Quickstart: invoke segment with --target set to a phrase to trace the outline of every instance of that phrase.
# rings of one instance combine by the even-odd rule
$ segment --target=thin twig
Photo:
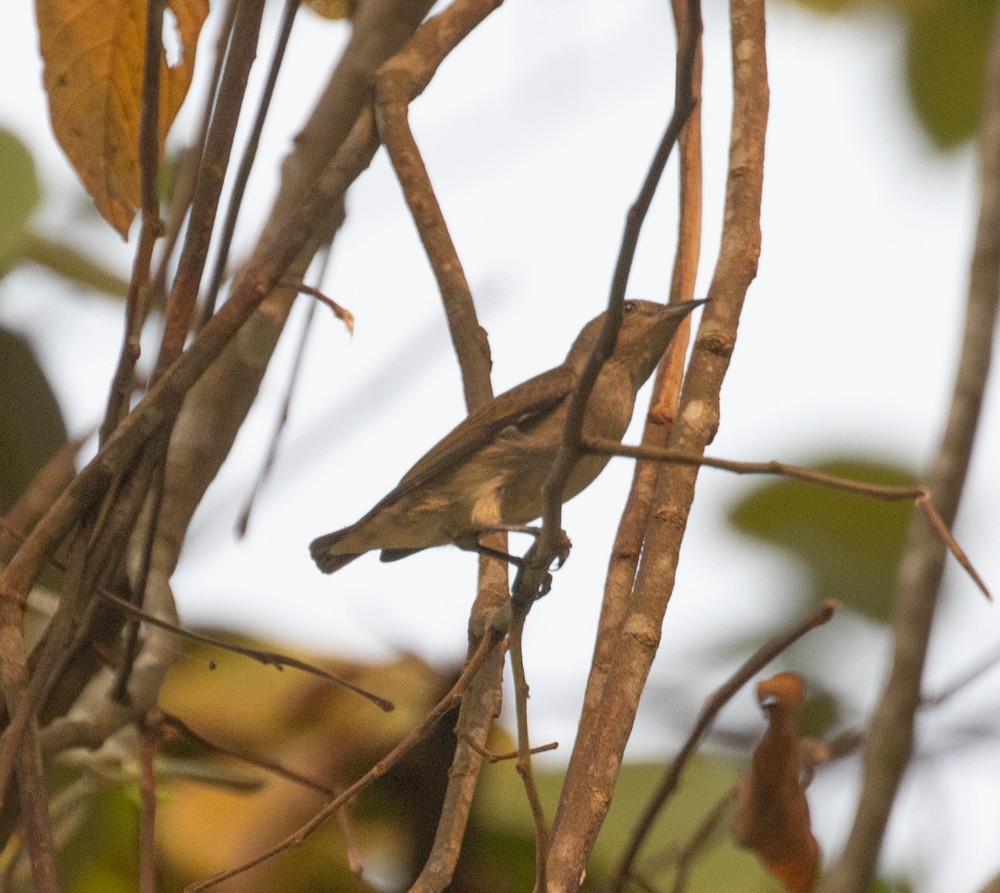
[[[818,608],[789,628],[777,634],[762,646],[717,689],[707,698],[695,724],[677,755],[648,802],[639,821],[634,828],[624,852],[613,874],[610,889],[611,893],[620,893],[628,879],[636,858],[656,819],[674,791],[684,768],[721,710],[744,685],[779,655],[810,631],[829,621],[840,604],[827,599]]]
[[[245,191],[255,159],[261,136],[298,8],[301,0],[285,0],[282,16],[264,85],[251,131],[234,178],[223,224],[219,231],[217,248],[213,267],[209,276],[198,327],[214,313],[219,292],[224,278],[232,240]]]
[[[811,469],[775,461],[751,462],[708,457],[683,450],[620,444],[611,440],[589,439],[582,444],[583,451],[604,455],[617,455],[658,462],[711,467],[742,475],[774,475],[802,481],[823,487],[888,502],[913,501],[925,515],[934,531],[987,599],[992,602],[992,594],[964,551],[945,524],[934,504],[927,486],[902,486],[884,485],[844,478]]]
[[[498,754],[493,753],[486,748],[480,746],[469,738],[468,743],[487,763],[494,764],[518,759],[518,751],[514,751]],[[558,749],[558,742],[551,742],[544,745],[531,747],[529,752],[533,755],[546,752],[550,752]]]
[[[159,109],[163,19],[165,0],[149,0],[147,7],[146,33],[138,151],[140,170],[141,226],[126,303],[123,341],[100,433],[100,442],[104,442],[127,411],[133,385],[134,369],[140,355],[140,336],[144,317],[143,308],[150,281],[150,268],[155,242],[163,232],[158,193],[158,180],[160,145]]]
[[[1000,647],[996,647],[978,660],[969,668],[959,675],[935,694],[921,698],[923,707],[936,707],[952,697],[1000,664]]]
[[[543,487],[545,506],[541,531],[526,559],[526,566],[515,580],[514,591],[534,595],[538,591],[548,567],[558,551],[561,532],[562,497],[569,477],[581,453],[582,432],[586,406],[598,376],[606,360],[611,356],[621,323],[625,293],[641,230],[671,152],[695,105],[692,86],[694,65],[700,31],[700,9],[691,19],[698,22],[685,46],[679,49],[674,109],[635,202],[629,208],[612,282],[606,318],[599,339],[570,396],[565,427],[559,450]]]
[[[280,670],[286,667],[299,670],[351,691],[366,699],[385,712],[389,712],[395,709],[393,702],[365,690],[343,678],[299,659],[277,652],[240,645],[180,627],[147,612],[113,593],[105,587],[98,587],[96,591],[101,598],[137,621],[159,628],[180,638],[249,658],[265,666],[273,666]],[[0,518],[0,531],[19,541],[23,541],[24,537],[16,532]],[[53,560],[53,566],[65,570],[61,562]]]
[[[182,352],[192,321],[192,315],[205,265],[236,129],[250,72],[255,56],[263,10],[264,0],[244,0],[237,7],[230,43],[194,192],[188,228],[181,251],[176,275],[168,299],[162,339],[154,376],[154,382]]]
[[[238,760],[271,773],[279,777],[329,797],[338,797],[341,791],[294,771],[267,757],[255,754],[248,754],[211,741],[195,731],[186,723],[175,715],[165,711],[162,714],[162,722],[192,742],[212,752]]]
[[[897,574],[895,603],[892,619],[893,654],[889,674],[865,738],[860,798],[848,841],[838,861],[819,884],[820,893],[861,893],[871,887],[890,814],[913,751],[914,718],[920,704],[921,681],[945,563],[945,552],[939,540],[940,528],[915,513]],[[943,528],[954,526],[979,423],[986,384],[988,380],[1000,300],[997,284],[1000,279],[1000,8],[994,15],[987,59],[980,138],[981,189],[979,213],[960,355],[947,420],[937,452],[926,476],[930,497],[939,511]]]
[[[354,316],[351,312],[328,296],[318,288],[302,282],[294,282],[284,278],[278,285],[293,289],[298,292],[310,295],[329,308],[338,320],[344,324],[349,334],[353,334],[354,328]],[[325,260],[316,278],[321,282],[324,277],[326,266]]]
[[[364,788],[387,773],[402,757],[428,734],[437,722],[459,703],[466,687],[475,676],[492,650],[500,641],[496,635],[483,638],[476,652],[467,662],[459,678],[450,690],[415,728],[408,733],[391,751],[359,779],[328,803],[305,824],[272,848],[239,866],[187,886],[184,893],[195,893],[237,876],[287,850],[300,845],[316,830],[343,806],[349,802]]]
[[[154,713],[147,716],[141,725],[141,736],[142,744],[141,753],[140,788],[141,802],[139,821],[139,893],[157,893],[157,855],[155,829],[157,790],[155,767],[155,760],[159,747],[161,733],[159,719]]]
[[[205,95],[204,105],[200,114],[197,136],[192,145],[183,152],[174,184],[165,224],[164,241],[157,260],[157,268],[151,284],[149,298],[142,310],[143,319],[150,303],[165,301],[168,272],[193,196],[202,159],[227,52],[231,39],[239,0],[226,0],[225,8],[221,18],[214,51],[213,64]]]
[[[649,666],[656,651],[663,614],[671,589],[670,580],[658,580],[655,590],[646,582],[636,588],[638,599],[631,600],[613,644],[602,656],[601,676],[588,691],[588,726],[579,730],[551,832],[548,876],[551,893],[567,893],[576,889],[613,795],[618,771]],[[759,37],[734,14],[733,45],[742,48],[734,55],[734,122],[730,153],[730,169],[740,171],[728,180],[722,249],[716,280],[731,279],[724,290],[717,286],[707,315],[702,315],[701,332],[713,320],[737,310],[754,271],[759,242],[759,218],[763,138],[767,104],[757,102],[761,83],[766,94],[762,25]],[[678,61],[675,82],[675,111],[693,104],[693,83],[701,29],[701,12],[698,0],[688,0],[686,26],[678,43]],[[693,496],[693,481],[676,489],[681,504],[669,521],[678,543],[656,542],[655,553],[677,557],[685,510]],[[705,406],[700,418],[710,421],[713,400],[705,393]],[[724,366],[717,376],[704,379],[715,391],[720,387]],[[662,495],[670,469],[664,469],[657,492]],[[675,422],[671,438],[679,437],[678,428],[688,425]],[[738,246],[738,264],[732,262]],[[644,557],[639,576],[648,561]]]
[[[532,601],[515,597],[512,604],[512,619],[508,640],[515,691],[515,709],[517,720],[517,771],[522,780],[528,800],[533,820],[535,843],[535,893],[547,893],[546,868],[548,849],[548,830],[543,808],[532,768],[530,736],[528,723],[527,704],[529,691],[523,657],[523,638],[524,626]]]
[[[157,530],[164,492],[164,471],[161,458],[153,472],[153,479],[149,485],[145,516],[142,525],[136,529],[136,535],[140,540],[139,544],[131,543],[139,556],[139,568],[132,587],[134,603],[144,606]],[[117,675],[111,695],[115,700],[124,703],[127,698],[127,688],[139,647],[139,623],[133,619],[126,626]]]
[[[269,478],[277,459],[280,443],[290,417],[292,401],[302,368],[307,340],[315,317],[316,303],[310,303],[303,324],[285,392],[265,458],[257,477],[249,492],[236,524],[236,531],[239,538],[245,537],[248,530],[250,519],[259,494]],[[314,288],[316,299],[329,306],[337,317],[345,323],[349,331],[353,334],[353,314]],[[328,266],[332,246],[328,245],[323,251],[316,279],[322,283]],[[300,282],[301,290],[313,288]],[[289,285],[288,280],[283,280],[284,284]]]
[[[106,590],[101,589],[97,592],[105,600],[113,604],[123,612],[145,623],[155,626],[181,638],[247,657],[266,666],[273,666],[280,670],[286,667],[300,670],[355,693],[387,713],[396,708],[392,702],[366,690],[345,679],[299,659],[276,652],[239,645],[179,627],[146,612]]]

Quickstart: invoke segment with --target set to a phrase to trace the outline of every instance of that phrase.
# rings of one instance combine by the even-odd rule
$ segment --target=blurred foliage
[[[799,730],[803,736],[823,740],[836,728],[840,720],[840,706],[836,698],[832,693],[823,690],[815,679],[811,679],[805,702],[801,709],[798,724]]]
[[[10,131],[0,128],[0,281],[19,264],[30,262],[75,284],[99,291],[113,297],[125,298],[129,284],[122,277],[86,252],[82,252],[60,238],[56,233],[42,234],[31,226],[31,219],[44,195],[37,178],[34,161],[28,148]],[[98,218],[91,204],[88,212],[95,222]]]
[[[737,780],[739,772],[737,765],[720,757],[699,756],[687,765],[677,790],[655,823],[635,867],[637,874],[656,889],[668,889],[676,874],[677,858],[713,809],[730,791]],[[728,809],[693,863],[685,889],[690,893],[708,893],[739,890],[743,893],[782,893],[782,887],[761,866],[755,856],[736,846],[730,835],[732,811]],[[651,794],[662,778],[666,766],[654,764],[625,765],[620,774],[611,810],[599,837],[591,870],[592,883],[584,889],[599,890],[603,866],[611,867],[626,844]]]
[[[896,570],[903,548],[913,504],[908,500],[889,502],[789,480],[780,480],[761,486],[729,511],[729,520],[736,529],[749,536],[780,547],[803,561],[811,573],[812,587],[808,597],[816,603],[826,598],[836,598],[876,622],[887,622],[892,608]],[[808,466],[829,475],[883,485],[910,486],[916,484],[913,474],[902,468],[861,459],[839,458]]]
[[[157,855],[160,891],[173,893],[194,880],[234,866],[269,848],[308,821],[329,800],[326,795],[271,773],[260,764],[222,753],[219,748],[274,761],[331,788],[344,788],[376,763],[436,702],[456,678],[409,656],[377,667],[295,654],[395,701],[397,710],[385,714],[350,693],[304,673],[259,665],[242,656],[189,644],[167,680],[161,704],[216,747],[211,748],[167,728],[158,756]],[[348,807],[346,822],[355,855],[365,867],[364,880],[350,870],[344,829],[332,819],[304,842],[219,888],[247,893],[294,893],[328,888],[347,893],[406,889],[428,854],[435,831],[454,744],[454,714],[443,719],[428,738]],[[77,750],[63,755],[54,778],[53,812],[58,825],[65,888],[73,893],[112,892],[137,889],[139,739],[130,730],[94,754]],[[451,893],[517,893],[531,887],[534,870],[533,826],[523,788],[512,761],[484,766]],[[741,769],[730,759],[700,755],[687,766],[679,788],[644,846],[637,869],[650,884],[668,890],[680,853],[711,812],[732,790]],[[730,842],[731,808],[726,809],[692,862],[688,893],[780,893],[781,889],[752,856]],[[662,764],[627,764],[622,767],[613,804],[596,845],[584,890],[598,890],[616,861],[665,768]],[[562,769],[548,770],[541,759],[537,781],[550,820],[563,778]],[[514,743],[497,729],[488,744],[494,752],[510,752]],[[22,871],[12,890],[27,891],[27,871]]]
[[[906,20],[908,34],[906,67],[906,78],[911,100],[922,124],[939,147],[946,148],[959,144],[973,136],[977,129],[981,111],[986,55],[996,0],[930,0],[913,6]]]
[[[30,347],[23,338],[0,329],[0,416],[0,453],[3,457],[0,467],[0,515],[7,512],[49,458],[66,442],[67,433],[58,403]]]
[[[654,889],[669,889],[676,872],[677,855],[717,804],[730,792],[738,777],[737,765],[723,758],[702,756],[694,758],[685,769],[681,784],[665,810],[657,820],[636,865],[636,872]],[[663,764],[626,763],[621,768],[611,809],[599,835],[583,889],[598,891],[610,874],[666,768]],[[729,837],[731,813],[728,809],[703,849],[698,852],[686,889],[690,893],[720,893],[739,890],[743,893],[781,893],[782,889],[761,867],[754,856],[736,847]],[[522,785],[511,762],[487,768],[479,785],[474,811],[478,821],[497,829],[505,829],[531,841],[532,822]],[[563,777],[562,772],[535,768],[539,790],[549,820],[553,816]],[[530,873],[525,882],[515,889],[531,889]]]
[[[0,279],[23,254],[23,245],[28,222],[40,199],[40,191],[33,158],[28,150],[15,135],[0,127]]]
[[[892,880],[880,879],[873,885],[871,893],[910,893],[912,888],[906,881],[893,879]]]
[[[897,16],[906,33],[905,72],[900,72],[900,81],[906,83],[910,104],[922,127],[940,149],[947,149],[963,143],[975,134],[980,117],[986,53],[996,0],[793,0],[800,5],[819,13],[834,15],[864,10]]]
[[[338,20],[353,17],[357,5],[356,0],[304,0],[303,5],[321,18],[332,20]]]

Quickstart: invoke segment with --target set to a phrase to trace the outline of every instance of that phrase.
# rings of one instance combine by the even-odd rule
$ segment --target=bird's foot
[[[560,530],[560,542],[557,548],[556,555],[556,564],[554,569],[557,570],[563,566],[568,558],[572,547],[572,542],[564,530]]]
[[[530,525],[500,525],[480,531],[475,540],[475,545],[470,547],[474,551],[500,558],[519,567],[523,567],[523,560],[502,552],[480,545],[478,537],[484,534],[493,533],[520,533],[530,535],[537,541],[542,531],[541,527]],[[556,564],[554,570],[560,569],[565,563],[569,556],[572,546],[572,542],[564,530],[560,530],[560,540],[555,553]]]

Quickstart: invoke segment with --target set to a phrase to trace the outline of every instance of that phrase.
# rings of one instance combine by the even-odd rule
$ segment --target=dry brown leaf
[[[769,871],[792,893],[807,893],[815,884],[819,866],[818,846],[811,831],[809,809],[801,779],[800,742],[796,725],[796,716],[804,697],[803,682],[796,673],[783,673],[759,682],[756,696],[768,715],[768,727],[753,755],[750,772],[740,781],[733,837],[739,845],[754,852]]]
[[[148,0],[35,0],[51,122],[57,138],[103,217],[124,237],[140,203],[139,155],[139,128],[146,20]],[[208,11],[208,0],[168,0],[167,6],[173,17],[181,56],[169,67],[165,51],[161,53],[160,110],[160,149],[191,84],[197,40]]]

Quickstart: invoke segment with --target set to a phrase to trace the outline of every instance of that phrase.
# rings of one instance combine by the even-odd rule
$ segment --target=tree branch
[[[599,720],[597,713],[604,684],[623,625],[648,524],[661,467],[659,463],[639,461],[635,464],[632,482],[611,552],[594,651],[579,727],[584,729],[593,728]],[[693,299],[700,252],[702,217],[701,100],[702,61],[700,32],[696,37],[691,86],[695,107],[680,134],[680,199],[679,229],[671,282],[670,303]],[[674,426],[690,337],[691,317],[686,317],[671,343],[655,377],[651,402],[642,436],[643,446],[664,447]],[[698,20],[691,21],[689,0],[671,0],[679,47],[689,45],[691,31],[698,28]]]
[[[659,642],[662,621],[672,589],[682,537],[694,492],[696,470],[679,466],[663,469],[658,487],[657,508],[653,513],[629,611],[612,658],[594,725],[580,731],[571,759],[552,833],[549,864],[549,882],[552,893],[575,890],[609,805],[642,690]],[[760,214],[764,144],[768,107],[764,15],[763,0],[731,0],[734,98],[729,167],[721,250],[682,393],[680,410],[669,444],[700,454],[713,437],[719,421],[719,394],[736,338],[736,329],[745,294],[755,274],[760,248]]]
[[[654,823],[676,788],[684,768],[721,710],[744,685],[778,656],[807,633],[829,621],[840,605],[834,601],[824,601],[819,607],[794,625],[774,636],[737,669],[726,681],[707,698],[691,732],[651,797],[630,837],[628,844],[612,876],[610,893],[620,893],[629,879],[636,858]]]
[[[870,888],[888,819],[913,750],[914,715],[920,704],[921,682],[946,553],[934,529],[922,515],[915,513],[897,576],[895,606],[892,619],[893,655],[889,676],[871,722],[864,748],[861,794],[851,832],[841,857],[819,886],[820,893],[862,893]],[[981,183],[979,218],[972,261],[964,333],[949,414],[938,450],[926,479],[933,500],[945,525],[953,527],[979,422],[983,396],[991,364],[992,343],[997,321],[1000,273],[1000,11],[995,15],[987,64],[980,147]]]

